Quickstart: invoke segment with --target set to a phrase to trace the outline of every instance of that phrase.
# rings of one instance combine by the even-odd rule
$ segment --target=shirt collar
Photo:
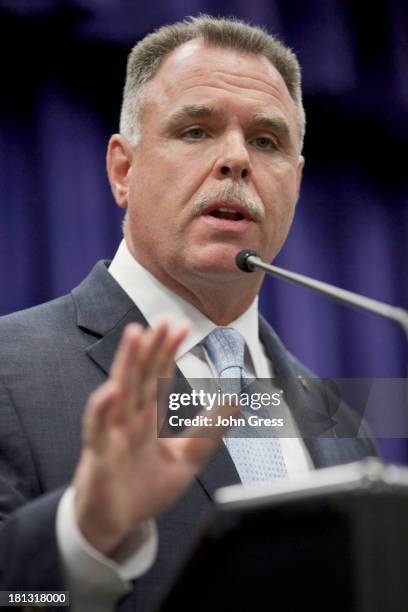
[[[130,253],[123,239],[109,267],[109,272],[139,309],[152,328],[156,322],[164,313],[172,325],[179,323],[188,319],[192,325],[191,330],[177,352],[176,359],[180,358],[200,343],[217,326],[194,306],[172,291],[164,285],[138,262]],[[249,308],[241,315],[227,326],[236,329],[244,337],[256,373],[260,371],[260,346],[258,324],[258,297],[256,297]]]

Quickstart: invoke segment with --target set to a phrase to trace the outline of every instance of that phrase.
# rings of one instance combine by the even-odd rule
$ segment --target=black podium
[[[383,465],[374,458],[359,463],[320,470],[296,481],[284,481],[249,487],[233,486],[218,491],[215,511],[190,557],[159,608],[160,612],[191,610],[195,612],[241,611],[330,612],[408,612],[408,469]]]

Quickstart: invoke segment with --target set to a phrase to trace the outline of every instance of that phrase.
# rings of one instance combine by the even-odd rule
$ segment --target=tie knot
[[[243,337],[237,330],[230,328],[216,328],[204,339],[202,343],[206,349],[209,356],[217,371],[219,378],[239,378],[243,377],[245,342]]]

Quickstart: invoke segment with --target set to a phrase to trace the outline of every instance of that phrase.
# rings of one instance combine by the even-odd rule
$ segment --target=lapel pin
[[[299,373],[297,377],[300,383],[304,390],[310,392],[311,390],[310,386],[308,382],[302,375],[301,376]]]

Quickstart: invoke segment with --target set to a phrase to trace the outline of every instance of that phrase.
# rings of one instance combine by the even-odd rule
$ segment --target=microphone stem
[[[291,272],[264,262],[257,256],[252,255],[247,258],[248,267],[257,268],[264,270],[274,276],[309,288],[317,292],[330,296],[337,301],[346,304],[365,310],[367,310],[391,320],[399,324],[405,332],[408,342],[408,312],[401,308],[392,306],[388,304],[339,288],[324,282],[313,279],[297,273]]]

